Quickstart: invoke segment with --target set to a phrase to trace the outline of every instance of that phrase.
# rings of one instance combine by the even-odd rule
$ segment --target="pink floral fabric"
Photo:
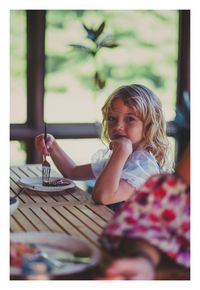
[[[125,238],[141,238],[145,239],[178,263],[186,267],[190,267],[190,188],[184,183],[183,179],[174,174],[165,174],[161,175],[156,175],[152,177],[116,212],[112,220],[104,230],[100,239],[103,245],[110,251],[117,250],[120,246],[120,241]]]

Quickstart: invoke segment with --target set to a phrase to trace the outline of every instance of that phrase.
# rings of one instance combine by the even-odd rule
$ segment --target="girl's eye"
[[[135,121],[135,119],[133,117],[129,116],[126,118],[126,122],[129,122],[127,123]]]
[[[115,122],[116,118],[112,116],[108,116],[108,117],[107,121],[110,122]]]

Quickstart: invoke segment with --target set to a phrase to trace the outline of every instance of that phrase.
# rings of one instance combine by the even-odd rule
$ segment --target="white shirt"
[[[144,150],[137,150],[130,155],[125,164],[122,171],[121,175],[121,179],[125,180],[132,186],[137,189],[144,184],[145,181],[151,176],[160,173],[159,165],[158,164],[154,156],[150,153]],[[96,179],[98,178],[108,161],[113,151],[109,150],[102,150],[102,149],[98,151],[92,156],[92,163],[91,161],[92,169],[93,173]]]

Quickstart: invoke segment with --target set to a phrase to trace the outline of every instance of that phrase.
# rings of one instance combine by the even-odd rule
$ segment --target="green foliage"
[[[131,64],[123,68],[113,67],[109,69],[110,75],[111,73],[110,77],[114,79],[119,81],[123,81],[124,77],[128,82],[132,82],[135,78],[135,80],[140,79],[144,79],[149,80],[150,84],[151,82],[153,87],[161,88],[165,87],[165,78],[157,72],[155,70],[153,63],[147,63],[143,66],[139,65],[135,65]]]
[[[50,84],[48,84],[48,87],[50,91],[58,94],[66,94],[68,90],[67,89],[65,86],[53,86]]]
[[[84,64],[84,61],[93,60],[94,61],[95,71],[94,73],[90,72],[91,76],[94,80],[95,86],[97,89],[101,89],[105,87],[109,79],[122,81],[126,80],[131,82],[135,79],[145,79],[151,83],[155,88],[159,88],[163,90],[167,88],[169,80],[167,80],[165,75],[164,66],[176,66],[176,56],[177,48],[175,47],[167,50],[168,46],[172,45],[172,35],[169,34],[170,29],[170,25],[175,25],[175,12],[166,11],[150,11],[127,12],[127,19],[131,14],[137,16],[132,20],[133,24],[129,28],[128,24],[125,29],[119,25],[111,26],[111,28],[114,32],[115,37],[105,33],[105,23],[110,23],[106,16],[106,11],[102,12],[102,16],[105,20],[96,28],[88,28],[84,23],[82,26],[86,33],[86,38],[90,40],[90,42],[71,44],[75,51],[77,51],[79,55],[79,65]],[[148,60],[146,61],[137,62],[137,55],[136,58],[136,62],[131,61],[130,63],[123,62],[120,66],[116,65],[111,61],[105,62],[101,59],[102,53],[97,57],[103,47],[110,48],[117,48],[119,47],[128,49],[130,46],[129,55],[132,49],[133,54],[143,51],[144,56],[154,54],[157,50],[159,55],[160,53],[163,59],[160,63],[160,68],[157,68],[156,62],[157,58],[150,56]],[[141,20],[144,16],[144,23],[149,21],[149,27],[145,25],[145,34],[143,27],[139,27],[143,30],[138,30],[137,22],[141,13]],[[83,85],[88,85],[93,91],[94,87],[86,80],[86,75],[83,77],[79,75]],[[107,12],[107,16],[113,15],[114,20],[115,11],[111,11]],[[75,63],[78,57],[74,55]],[[156,34],[156,30],[161,33],[156,35]],[[170,36],[165,37],[165,32]],[[155,37],[154,34],[154,30],[150,29],[155,28]],[[153,24],[157,22],[157,27]],[[156,28],[160,26],[160,30]],[[162,51],[164,52],[162,56]]]
[[[70,44],[70,46],[74,48],[76,50],[81,53],[83,53],[92,57],[94,61],[95,71],[92,77],[94,81],[94,89],[100,89],[100,90],[104,88],[106,84],[106,79],[102,77],[101,73],[100,72],[97,67],[95,58],[96,58],[98,52],[103,48],[108,48],[113,49],[111,48],[116,48],[118,45],[114,38],[111,34],[108,34],[104,33],[105,24],[104,20],[97,29],[87,27],[84,23],[82,25],[86,33],[86,38],[87,38],[91,41],[90,46],[86,46],[85,44]]]
[[[25,54],[26,49],[25,26],[24,24],[26,17],[25,11],[21,10],[17,11],[13,10],[11,13],[10,29],[10,33],[12,36],[10,43],[10,52],[12,65],[11,66],[11,75],[16,78],[23,78],[25,81],[26,68],[26,64],[24,56]],[[15,24],[17,23],[18,25]]]
[[[97,93],[103,89],[109,91],[124,83],[141,82],[152,85],[152,89],[158,90],[165,95],[167,105],[175,105],[176,85],[178,29],[178,11],[169,10],[53,10],[48,10],[46,14],[46,41],[45,46],[46,64],[45,87],[46,94],[52,93],[65,94],[69,91],[73,96],[74,92],[74,87],[78,84],[79,90],[83,90],[83,95],[88,95],[88,91]],[[22,87],[26,95],[26,10],[14,10],[10,12],[10,30],[11,36],[10,41],[11,67],[12,93],[21,95]],[[168,101],[167,96],[173,96],[173,100]]]
[[[48,73],[52,73],[56,72],[60,70],[62,70],[63,67],[67,61],[66,57],[65,57],[61,55],[54,55],[50,56],[46,56],[46,71],[47,69]]]
[[[26,151],[25,143],[23,142],[19,142],[19,151],[23,152],[27,152]]]

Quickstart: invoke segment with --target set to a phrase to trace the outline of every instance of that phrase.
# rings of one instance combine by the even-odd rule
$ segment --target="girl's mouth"
[[[115,134],[114,137],[114,139],[126,138],[126,136],[124,135],[119,134]]]

